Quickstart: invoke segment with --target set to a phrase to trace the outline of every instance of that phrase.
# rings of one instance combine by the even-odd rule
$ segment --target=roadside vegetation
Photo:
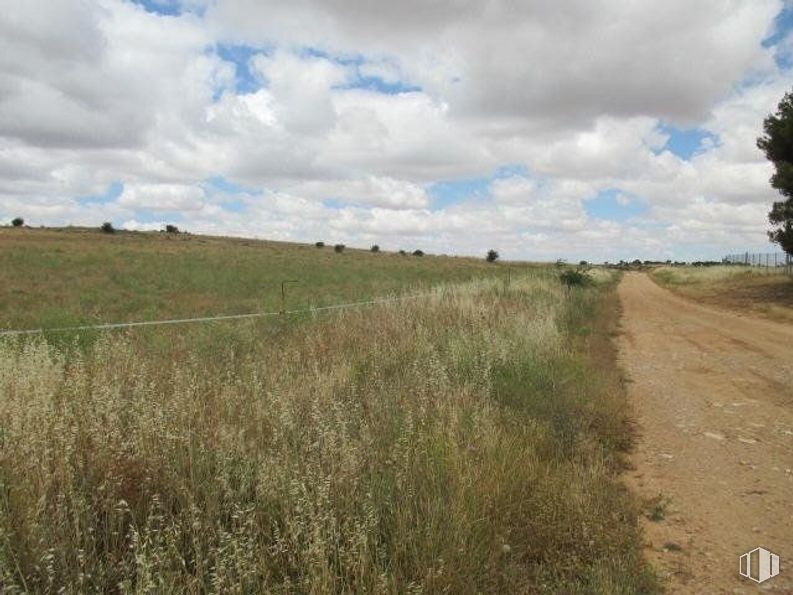
[[[0,586],[4,592],[70,592],[475,593],[480,592],[643,593],[655,590],[654,578],[642,561],[636,506],[619,481],[622,454],[630,442],[622,392],[613,389],[613,355],[595,346],[610,344],[602,313],[616,274],[599,270],[589,285],[564,287],[552,267],[513,271],[511,283],[494,276],[436,286],[428,298],[322,315],[103,333],[87,346],[50,342],[44,337],[0,340],[0,481]],[[187,270],[203,280],[209,256],[196,245],[203,258]],[[435,259],[395,259],[405,265],[432,268]],[[378,264],[404,280],[423,276]],[[365,289],[384,286],[378,282],[354,272]],[[378,254],[366,262],[388,263],[388,255]],[[306,251],[319,260],[326,254],[312,247]],[[285,249],[267,246],[275,260]],[[236,256],[246,247],[230,241]]]
[[[688,298],[718,306],[755,314],[777,320],[793,322],[793,276],[785,275],[782,266],[778,269],[735,265],[701,267],[689,266],[655,268],[651,272],[651,278],[660,285]]]

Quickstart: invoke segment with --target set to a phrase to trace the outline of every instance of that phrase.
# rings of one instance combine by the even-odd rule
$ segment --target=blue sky
[[[20,81],[0,102],[0,140],[5,151],[0,176],[0,220],[21,216],[35,225],[89,224],[109,220],[119,227],[148,230],[171,220],[192,231],[299,241],[333,240],[350,245],[399,247],[409,241],[431,252],[478,254],[492,246],[506,257],[539,259],[704,258],[766,246],[767,210],[776,196],[768,184],[769,164],[754,146],[764,118],[793,84],[790,55],[793,12],[778,0],[675,0],[662,4],[601,0],[595,13],[588,0],[571,0],[567,7],[493,0],[486,14],[480,4],[437,0],[431,6],[397,2],[375,10],[365,0],[254,3],[243,0],[191,0],[184,9],[178,0],[110,0],[82,4],[58,15],[23,3],[13,18],[0,13],[0,25],[19,32],[6,46],[0,76]]]

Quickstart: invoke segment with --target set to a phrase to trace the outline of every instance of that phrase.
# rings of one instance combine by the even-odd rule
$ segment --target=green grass
[[[339,254],[330,247],[320,249],[307,245],[185,235],[120,232],[109,236],[97,230],[49,230],[0,228],[0,279],[0,328],[41,328],[93,323],[204,316],[278,310],[281,306],[281,281],[297,280],[287,285],[287,308],[294,309],[365,299],[451,281],[462,281],[485,276],[507,276],[506,265],[485,263],[484,259],[403,256],[392,253],[348,249]],[[511,265],[516,273],[526,265]]]
[[[436,285],[430,298],[320,315],[99,333],[86,346],[39,336],[0,340],[0,588],[3,592],[240,593],[648,593],[658,586],[642,559],[637,517],[642,510],[620,483],[621,459],[630,442],[622,393],[614,389],[612,354],[596,350],[598,340],[608,342],[604,313],[610,313],[614,277],[600,272],[591,286],[566,289],[553,268],[524,268],[507,287],[501,278],[481,278],[478,262],[407,257],[367,254],[304,254],[303,271],[355,270],[368,291],[398,289],[396,277],[409,286],[436,280],[437,275],[480,277]],[[327,299],[363,292],[345,282],[325,283]],[[147,272],[129,247],[124,267]],[[226,288],[229,299],[245,299],[246,289]],[[97,288],[99,308],[113,309]],[[211,246],[238,256],[240,247]],[[213,294],[186,303],[215,303]],[[260,255],[258,266],[280,271]],[[100,257],[92,266],[108,272]]]

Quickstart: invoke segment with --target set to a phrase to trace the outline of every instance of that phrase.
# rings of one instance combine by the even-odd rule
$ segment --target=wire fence
[[[726,255],[721,261],[727,264],[742,265],[746,266],[763,267],[769,269],[773,269],[779,272],[784,272],[789,274],[793,274],[793,258],[789,255],[783,252],[767,253],[754,253],[746,252],[745,253]]]
[[[53,333],[116,329],[140,327],[185,324],[215,321],[224,321],[270,317],[287,315],[308,314],[334,310],[339,310],[427,298],[438,293],[426,293],[347,303],[293,310],[286,310],[203,317],[146,321],[106,323],[65,327],[16,330],[0,330],[0,337]]]

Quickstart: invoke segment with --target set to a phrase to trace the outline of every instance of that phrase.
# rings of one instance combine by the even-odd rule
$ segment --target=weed
[[[659,494],[653,498],[649,499],[646,504],[645,516],[650,520],[654,522],[660,522],[665,520],[669,503],[669,499],[662,494]]]

